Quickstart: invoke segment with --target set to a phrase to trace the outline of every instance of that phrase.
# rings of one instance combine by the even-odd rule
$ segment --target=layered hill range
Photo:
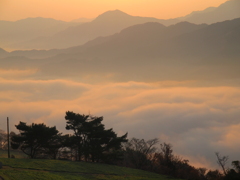
[[[138,24],[142,24],[148,22],[157,22],[166,26],[173,25],[182,21],[185,21],[196,24],[201,24],[203,23],[210,24],[227,20],[231,20],[240,17],[240,0],[231,0],[217,7],[212,7],[202,11],[194,12],[184,17],[165,20],[153,18],[132,16],[118,10],[106,12],[102,14],[95,19],[89,22],[85,19],[77,20],[73,22],[65,22],[52,19],[38,18],[30,18],[14,22],[0,21],[0,47],[10,49],[51,49],[68,48],[74,46],[82,45],[87,42],[101,36],[107,36],[115,34],[128,27]]]
[[[15,51],[10,53],[1,49],[0,54],[0,67],[6,69],[38,69],[34,77],[47,79],[65,77],[75,78],[89,81],[90,76],[91,80],[102,81],[108,80],[119,81],[148,81],[171,80],[212,80],[217,81],[225,79],[240,79],[240,18],[236,19],[220,22],[209,25],[205,24],[198,25],[187,22],[181,22],[174,25],[166,26],[156,22],[150,22],[136,25],[126,28],[120,32],[110,36],[97,38],[83,45],[65,49],[53,50],[48,50]]]

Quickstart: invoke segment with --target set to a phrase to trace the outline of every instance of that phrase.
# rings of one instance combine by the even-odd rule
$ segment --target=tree
[[[155,153],[153,157],[152,156],[152,161],[154,165],[155,171],[158,172],[165,174],[172,175],[174,175],[174,171],[176,170],[176,164],[179,164],[181,161],[181,159],[176,156],[173,155],[172,145],[167,143],[162,143],[164,144],[160,144],[160,151],[159,153]]]
[[[161,147],[162,155],[164,160],[163,161],[164,165],[170,168],[171,169],[175,168],[174,167],[173,162],[174,155],[171,153],[173,153],[172,146],[171,144],[163,143],[162,145],[161,143]]]
[[[51,142],[58,133],[58,131],[55,126],[53,127],[48,127],[44,124],[36,124],[32,123],[31,125],[27,125],[27,124],[23,122],[19,122],[19,124],[14,126],[19,130],[20,134],[12,136],[11,140],[12,140],[11,144],[12,148],[16,149],[20,147],[21,150],[31,158],[36,158],[42,151],[43,153],[45,149]]]
[[[233,167],[236,172],[236,173],[240,174],[240,161],[232,161],[232,165]]]
[[[65,143],[68,139],[66,138],[69,136],[65,135],[60,134],[62,133],[57,133],[59,134],[52,136],[52,137],[46,145],[45,147],[44,145],[44,150],[47,155],[51,158],[53,159],[57,159],[57,158],[59,154],[59,149],[63,148],[65,147]]]
[[[140,169],[149,169],[149,168],[151,165],[149,158],[149,156],[156,152],[157,149],[156,149],[155,145],[159,142],[157,138],[151,139],[146,141],[143,139],[132,138],[131,140],[124,144],[124,148],[125,150],[124,154],[125,154],[124,164],[127,166]]]
[[[222,169],[224,173],[225,177],[227,173],[226,171],[226,167],[225,167],[228,160],[228,156],[221,156],[217,151],[215,154],[217,158],[217,162]]]
[[[69,110],[66,114],[65,119],[67,120],[66,129],[69,130],[73,130],[75,138],[73,139],[74,141],[73,143],[77,146],[77,150],[78,154],[77,160],[79,160],[80,161],[82,156],[83,148],[84,145],[86,140],[86,124],[89,117],[84,115],[76,114],[73,112],[69,112]]]
[[[228,170],[227,169],[227,173],[224,179],[225,180],[239,180],[240,178],[240,161],[232,161],[232,164],[233,168]]]
[[[207,174],[206,173],[206,178],[209,180],[222,180],[223,178],[222,174],[217,170],[209,170]]]
[[[90,157],[92,162],[98,161],[101,160],[105,162],[112,162],[112,160],[116,160],[119,158],[120,152],[119,150],[122,148],[122,142],[126,142],[127,141],[126,136],[127,138],[127,134],[124,135],[120,137],[117,137],[117,134],[111,129],[105,130],[104,126],[102,125],[98,125],[100,126],[91,126],[89,135],[88,136],[88,142],[85,144],[87,145],[85,151],[85,157],[89,158]]]
[[[95,116],[77,114],[73,112],[67,111],[65,116],[66,122],[66,130],[73,130],[74,136],[73,143],[76,145],[78,154],[77,159],[79,161],[83,159],[86,161],[90,161],[94,162],[100,160],[105,161],[114,155],[121,147],[121,143],[127,141],[126,136],[127,138],[127,133],[121,137],[117,137],[117,134],[111,129],[106,130],[102,122],[104,117],[93,117]]]

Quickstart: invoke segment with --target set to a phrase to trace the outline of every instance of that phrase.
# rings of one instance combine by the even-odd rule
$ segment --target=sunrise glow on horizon
[[[114,1],[104,0],[100,1],[94,0],[85,1],[79,0],[62,0],[58,1],[36,0],[34,2],[30,0],[7,0],[9,1],[4,0],[0,2],[0,20],[13,21],[24,19],[30,17],[40,17],[57,19],[58,20],[69,21],[80,18],[94,18],[103,13],[107,11],[117,9],[134,16],[153,17],[161,19],[167,19],[181,17],[189,14],[194,11],[200,11],[205,9],[209,7],[217,7],[228,0],[213,0],[209,1],[193,0],[167,0],[152,0],[148,1],[144,0],[143,1],[133,0],[118,0]]]

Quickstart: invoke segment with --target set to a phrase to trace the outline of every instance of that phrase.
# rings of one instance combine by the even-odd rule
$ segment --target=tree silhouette
[[[57,158],[59,154],[59,149],[63,148],[63,146],[64,148],[66,143],[64,143],[68,140],[67,137],[69,136],[65,135],[62,135],[61,133],[57,133],[59,134],[52,136],[52,137],[49,141],[44,148],[45,153],[49,155],[49,157],[53,159],[57,159]]]
[[[159,141],[157,138],[151,139],[146,141],[143,139],[131,138],[128,142],[124,144],[124,164],[127,166],[140,169],[145,169],[149,168],[150,165],[151,167],[151,161],[150,163],[149,157],[156,152],[157,149],[156,146],[157,145]]]
[[[31,125],[27,125],[27,124],[23,122],[19,122],[19,124],[15,126],[20,132],[20,134],[12,136],[11,141],[11,145],[13,149],[20,147],[21,150],[26,154],[32,158],[36,158],[39,153],[45,150],[43,149],[47,147],[48,147],[51,142],[56,135],[58,134],[58,130],[54,127],[48,127],[44,124],[36,124],[32,123]]]
[[[227,172],[226,176],[225,176],[224,180],[239,180],[240,178],[240,161],[232,161],[232,165],[233,167],[232,169],[228,169]]]
[[[111,129],[105,130],[105,126],[102,123],[104,117],[93,117],[95,116],[77,114],[73,112],[67,111],[65,118],[67,120],[66,129],[69,130],[73,130],[75,138],[74,144],[77,146],[77,151],[78,153],[77,160],[82,160],[82,157],[86,161],[98,162],[99,160],[106,161],[112,158],[117,158],[116,155],[121,148],[121,143],[127,141],[126,136],[127,138],[127,133],[121,137],[117,137],[117,134]]]
[[[217,162],[222,169],[224,173],[225,177],[227,173],[226,170],[226,164],[228,160],[228,156],[221,156],[220,153],[216,152],[215,154],[217,158]]]

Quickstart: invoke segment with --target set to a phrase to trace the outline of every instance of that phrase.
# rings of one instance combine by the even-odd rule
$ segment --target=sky
[[[203,10],[209,7],[216,7],[228,0],[212,0],[208,1],[198,0],[113,0],[87,0],[36,0],[0,0],[0,20],[15,21],[20,19],[24,19],[28,17],[38,17],[53,18],[58,20],[69,21],[80,18],[94,18],[103,13],[107,11],[112,10],[118,9],[124,12],[134,16],[155,17],[161,19],[166,19],[180,17],[184,16],[194,11],[198,11]]]

